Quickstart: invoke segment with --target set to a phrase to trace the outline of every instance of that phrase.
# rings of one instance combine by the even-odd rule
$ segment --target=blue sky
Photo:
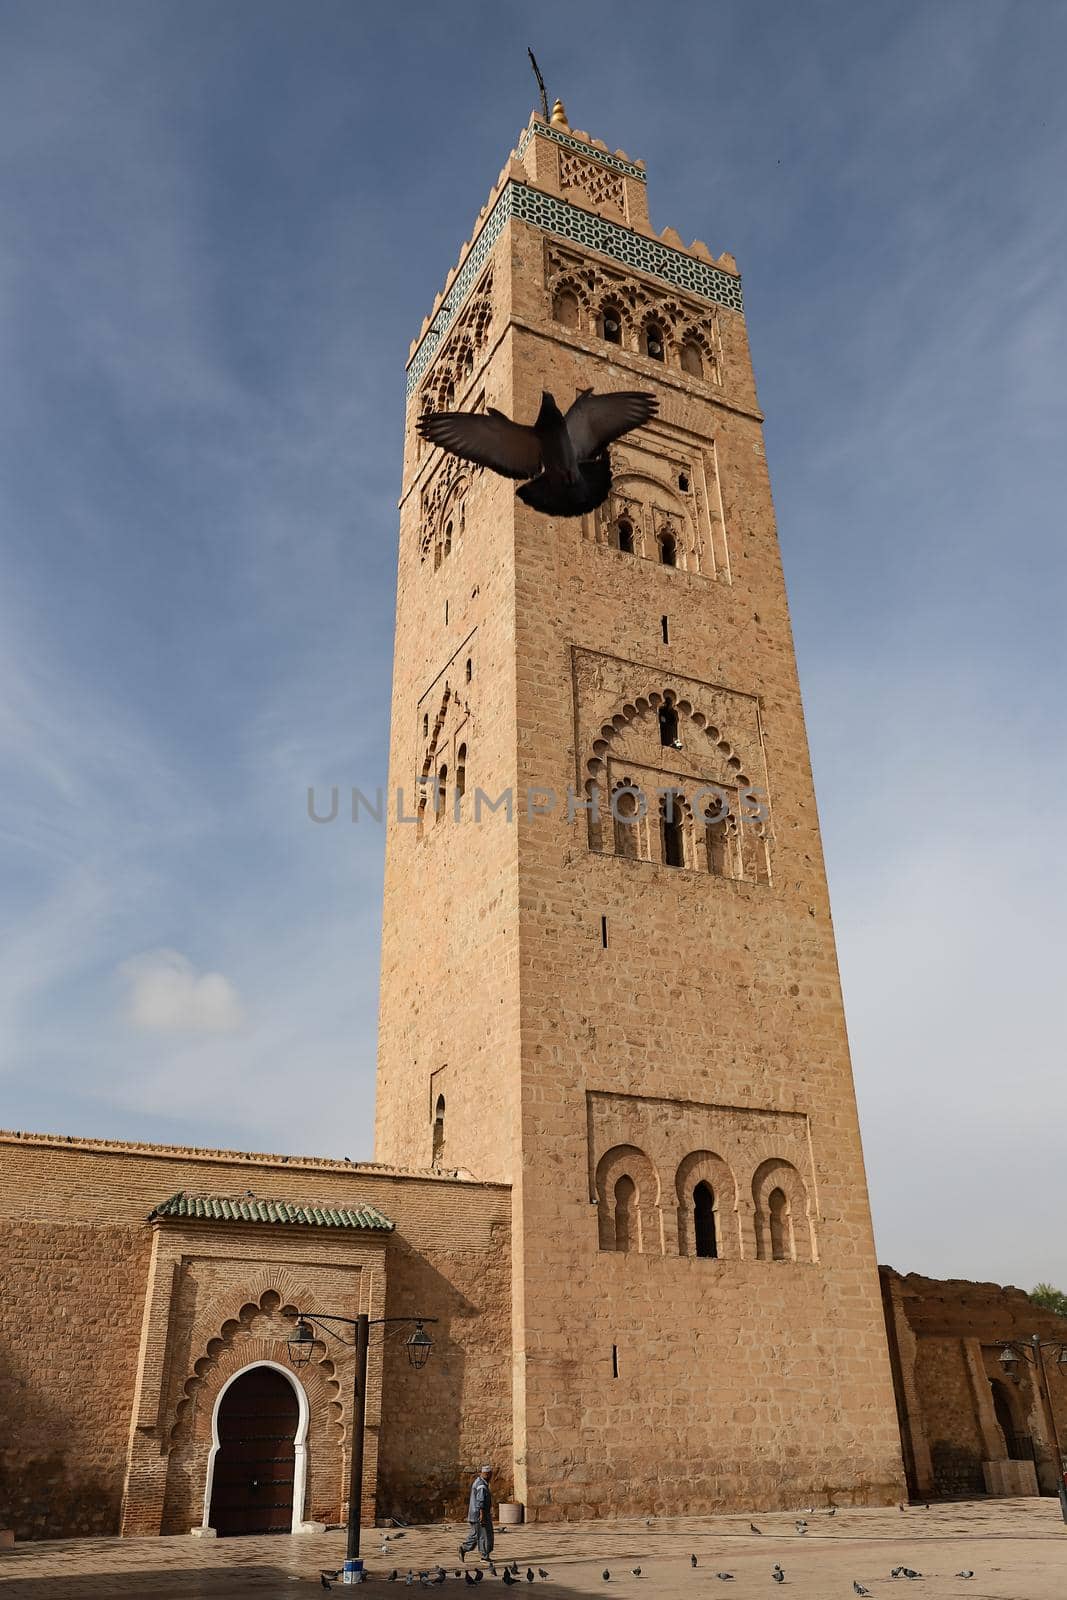
[[[577,125],[648,163],[652,221],[736,254],[742,270],[814,760],[881,1259],[901,1268],[1022,1283],[1067,1277],[1060,1216],[1067,1098],[1063,1066],[1064,490],[1067,210],[1066,10],[1046,3],[574,4],[514,4],[415,4],[6,0],[0,7],[0,542],[0,1124],[30,1129],[368,1157],[371,1150],[382,836],[374,826],[315,828],[305,818],[306,786],[384,782],[405,356],[534,101],[527,42]]]

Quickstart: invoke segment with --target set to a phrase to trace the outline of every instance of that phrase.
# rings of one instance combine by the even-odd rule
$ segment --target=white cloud
[[[162,949],[145,953],[121,965],[119,973],[130,984],[125,1019],[135,1028],[168,1032],[229,1033],[240,1027],[244,1019],[243,1007],[236,989],[223,974],[215,972],[197,973],[191,962],[177,951]]]

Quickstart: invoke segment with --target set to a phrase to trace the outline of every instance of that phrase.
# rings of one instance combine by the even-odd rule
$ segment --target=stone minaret
[[[531,1518],[895,1499],[903,1490],[900,1451],[832,926],[791,633],[736,262],[649,226],[644,166],[571,128],[558,101],[550,122],[532,117],[411,352],[401,519],[390,786],[404,798],[388,829],[376,1158],[408,1166],[435,1165],[513,1184],[514,1490]],[[531,422],[546,388],[564,408],[585,387],[654,389],[659,417],[612,448],[614,494],[596,515],[550,520],[519,503],[512,483],[419,444],[414,425],[421,409],[498,409]]]

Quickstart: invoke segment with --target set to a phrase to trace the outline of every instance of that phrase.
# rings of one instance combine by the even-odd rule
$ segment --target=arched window
[[[672,867],[681,867],[685,866],[683,819],[679,794],[665,794],[661,804],[661,824],[662,858],[664,865]]]
[[[631,789],[622,789],[614,797],[613,813],[615,846],[615,854],[630,859],[637,859],[640,854],[639,824],[637,794]]]
[[[443,556],[446,557],[451,553],[453,534],[453,522],[450,518],[445,525],[443,537]]]
[[[455,384],[450,378],[445,385],[442,393],[443,409],[448,410],[454,405],[455,399]]]
[[[579,324],[579,302],[575,293],[567,288],[561,288],[555,295],[553,301],[553,317],[556,322],[571,328],[577,328]]]
[[[732,843],[725,819],[706,825],[706,841],[709,872],[714,876],[731,877],[730,862]]]
[[[472,682],[472,659],[468,658],[466,662],[465,671],[465,678],[467,683]]]
[[[435,820],[440,818],[445,813],[445,797],[448,774],[447,765],[442,765],[439,769],[437,776],[437,784],[434,798]]]
[[[668,529],[664,529],[658,536],[658,545],[661,564],[671,567],[677,566],[677,542],[672,532]]]
[[[424,738],[428,736],[428,713],[424,713],[423,717],[422,730]]]
[[[467,751],[467,747],[465,743],[459,746],[457,753],[456,782],[456,792],[460,798],[465,794],[465,786]]]
[[[693,1192],[694,1247],[696,1256],[707,1258],[717,1258],[718,1254],[715,1213],[715,1200],[713,1190],[707,1182],[701,1181],[696,1186]]]
[[[443,1094],[438,1096],[436,1103],[433,1129],[432,1152],[432,1165],[439,1165],[443,1153],[445,1137],[445,1098]]]
[[[615,1248],[619,1251],[629,1251],[636,1246],[636,1186],[632,1178],[624,1174],[616,1181],[614,1192]]]
[[[683,492],[688,492],[690,486],[689,475],[683,471],[679,473],[678,480],[678,487]]]
[[[769,1194],[767,1202],[772,1260],[785,1260],[794,1259],[793,1235],[791,1213],[788,1199],[783,1189],[775,1188]]]
[[[623,517],[619,519],[616,525],[616,530],[618,549],[625,553],[634,553],[634,532],[633,525],[628,518]]]
[[[661,746],[668,747],[677,747],[680,743],[678,729],[678,713],[673,705],[665,704],[659,708],[658,717],[660,740]]]
[[[600,321],[600,332],[605,341],[617,345],[621,345],[622,321],[621,312],[613,305],[604,306]]]
[[[645,326],[643,337],[643,352],[652,359],[663,362],[665,358],[664,347],[664,337],[662,329],[655,323],[650,323]]]
[[[687,340],[683,345],[681,355],[681,364],[683,371],[700,378],[703,378],[703,361],[700,347],[694,340]]]

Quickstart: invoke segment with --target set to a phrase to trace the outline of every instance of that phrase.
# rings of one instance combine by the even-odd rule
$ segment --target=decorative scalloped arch
[[[787,1160],[771,1157],[760,1164],[753,1175],[752,1190],[757,1258],[761,1260],[781,1259],[794,1261],[811,1262],[817,1259],[816,1245],[807,1189],[799,1171]],[[781,1191],[785,1196],[788,1208],[788,1237],[784,1251],[776,1254],[772,1240],[770,1199],[774,1191]]]
[[[678,1206],[679,1250],[680,1255],[695,1255],[693,1212],[693,1190],[702,1181],[709,1185],[715,1198],[716,1232],[719,1259],[729,1260],[740,1259],[743,1254],[740,1224],[738,1187],[734,1173],[724,1158],[708,1150],[698,1150],[684,1157],[677,1170],[675,1184]]]
[[[646,1153],[634,1145],[618,1145],[610,1149],[601,1156],[596,1169],[595,1181],[600,1249],[616,1250],[616,1233],[614,1203],[616,1186],[621,1178],[628,1178],[635,1184],[635,1212],[638,1222],[636,1249],[639,1253],[661,1254],[661,1236],[659,1222],[660,1187],[658,1173]]]

